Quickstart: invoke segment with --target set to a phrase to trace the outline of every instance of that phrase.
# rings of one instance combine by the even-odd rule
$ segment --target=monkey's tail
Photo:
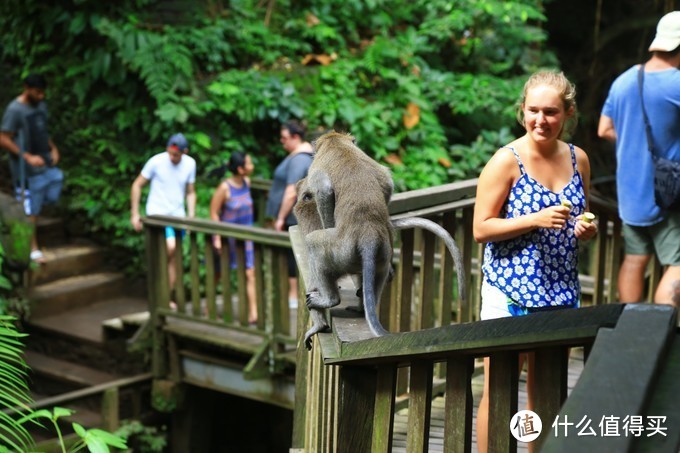
[[[453,258],[457,276],[458,288],[458,295],[460,300],[465,301],[467,296],[467,290],[465,280],[465,276],[463,264],[462,255],[457,245],[449,233],[442,227],[438,224],[425,218],[415,217],[409,217],[392,221],[393,228],[397,230],[413,228],[418,227],[429,231],[436,235],[443,240],[446,246]]]
[[[362,266],[362,277],[363,299],[365,318],[372,333],[376,336],[382,336],[390,333],[382,327],[378,317],[378,306],[380,294],[387,278],[387,272],[378,270],[378,263],[382,261],[387,261],[387,266],[382,266],[386,269],[391,264],[388,257],[381,257],[379,253],[385,253],[385,251],[381,250],[380,241],[369,241],[363,249],[361,254]]]

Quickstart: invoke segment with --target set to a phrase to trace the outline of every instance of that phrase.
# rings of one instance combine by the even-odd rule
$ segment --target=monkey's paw
[[[338,298],[329,299],[323,296],[320,291],[314,289],[306,294],[306,304],[309,309],[322,309],[331,308],[340,304],[340,299]]]
[[[305,333],[304,342],[305,347],[308,351],[312,349],[312,337],[320,332],[326,332],[330,330],[328,325],[314,325]]]

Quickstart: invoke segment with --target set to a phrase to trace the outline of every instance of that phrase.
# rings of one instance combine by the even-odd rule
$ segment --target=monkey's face
[[[317,205],[313,193],[309,188],[307,184],[307,178],[304,178],[296,184],[296,189],[298,196],[297,201],[294,207],[294,213],[298,221],[301,231],[305,235],[313,231],[318,230],[323,228],[320,216],[317,209]]]

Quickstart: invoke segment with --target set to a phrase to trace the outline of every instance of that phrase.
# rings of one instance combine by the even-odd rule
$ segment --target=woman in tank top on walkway
[[[587,211],[590,179],[590,164],[585,151],[559,139],[576,123],[575,88],[561,72],[541,71],[531,76],[525,84],[518,112],[518,120],[526,131],[524,135],[498,150],[483,169],[478,182],[473,227],[475,241],[486,243],[484,254],[481,319],[520,316],[547,310],[575,308],[579,306],[580,296],[577,263],[579,242],[591,239],[597,232],[596,224],[583,221],[583,214]],[[477,418],[477,436],[479,452],[486,452],[488,444],[489,372],[489,358],[484,358],[484,387]],[[533,354],[521,354],[519,369],[528,361],[527,376],[528,410],[533,408]]]
[[[253,202],[250,191],[250,182],[249,177],[252,173],[254,168],[250,156],[241,152],[233,152],[228,163],[228,168],[232,175],[220,183],[213,194],[210,206],[210,219],[226,222],[252,226],[254,222]],[[258,318],[255,289],[254,256],[254,245],[252,241],[245,241],[246,273],[246,286],[248,301],[248,320],[250,324],[255,324]],[[237,267],[235,248],[235,239],[229,238],[230,266],[232,270]],[[222,250],[222,244],[221,237],[217,235],[213,237],[213,245],[219,254]]]

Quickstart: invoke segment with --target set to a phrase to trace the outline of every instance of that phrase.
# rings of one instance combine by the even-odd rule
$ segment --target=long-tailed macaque
[[[369,327],[374,335],[379,336],[387,333],[378,320],[377,307],[384,285],[391,271],[393,229],[420,227],[433,232],[442,238],[453,256],[459,278],[459,296],[465,296],[462,261],[459,250],[450,235],[440,226],[426,219],[408,218],[390,222],[387,206],[394,186],[388,170],[371,159],[356,146],[352,136],[331,132],[319,138],[315,143],[316,153],[307,178],[297,183],[298,201],[295,207],[295,213],[306,242],[310,264],[310,278],[307,302],[313,325],[305,335],[305,347],[311,349],[311,336],[328,328],[323,310],[337,305],[341,302],[336,280],[345,274],[361,274],[363,310]]]

